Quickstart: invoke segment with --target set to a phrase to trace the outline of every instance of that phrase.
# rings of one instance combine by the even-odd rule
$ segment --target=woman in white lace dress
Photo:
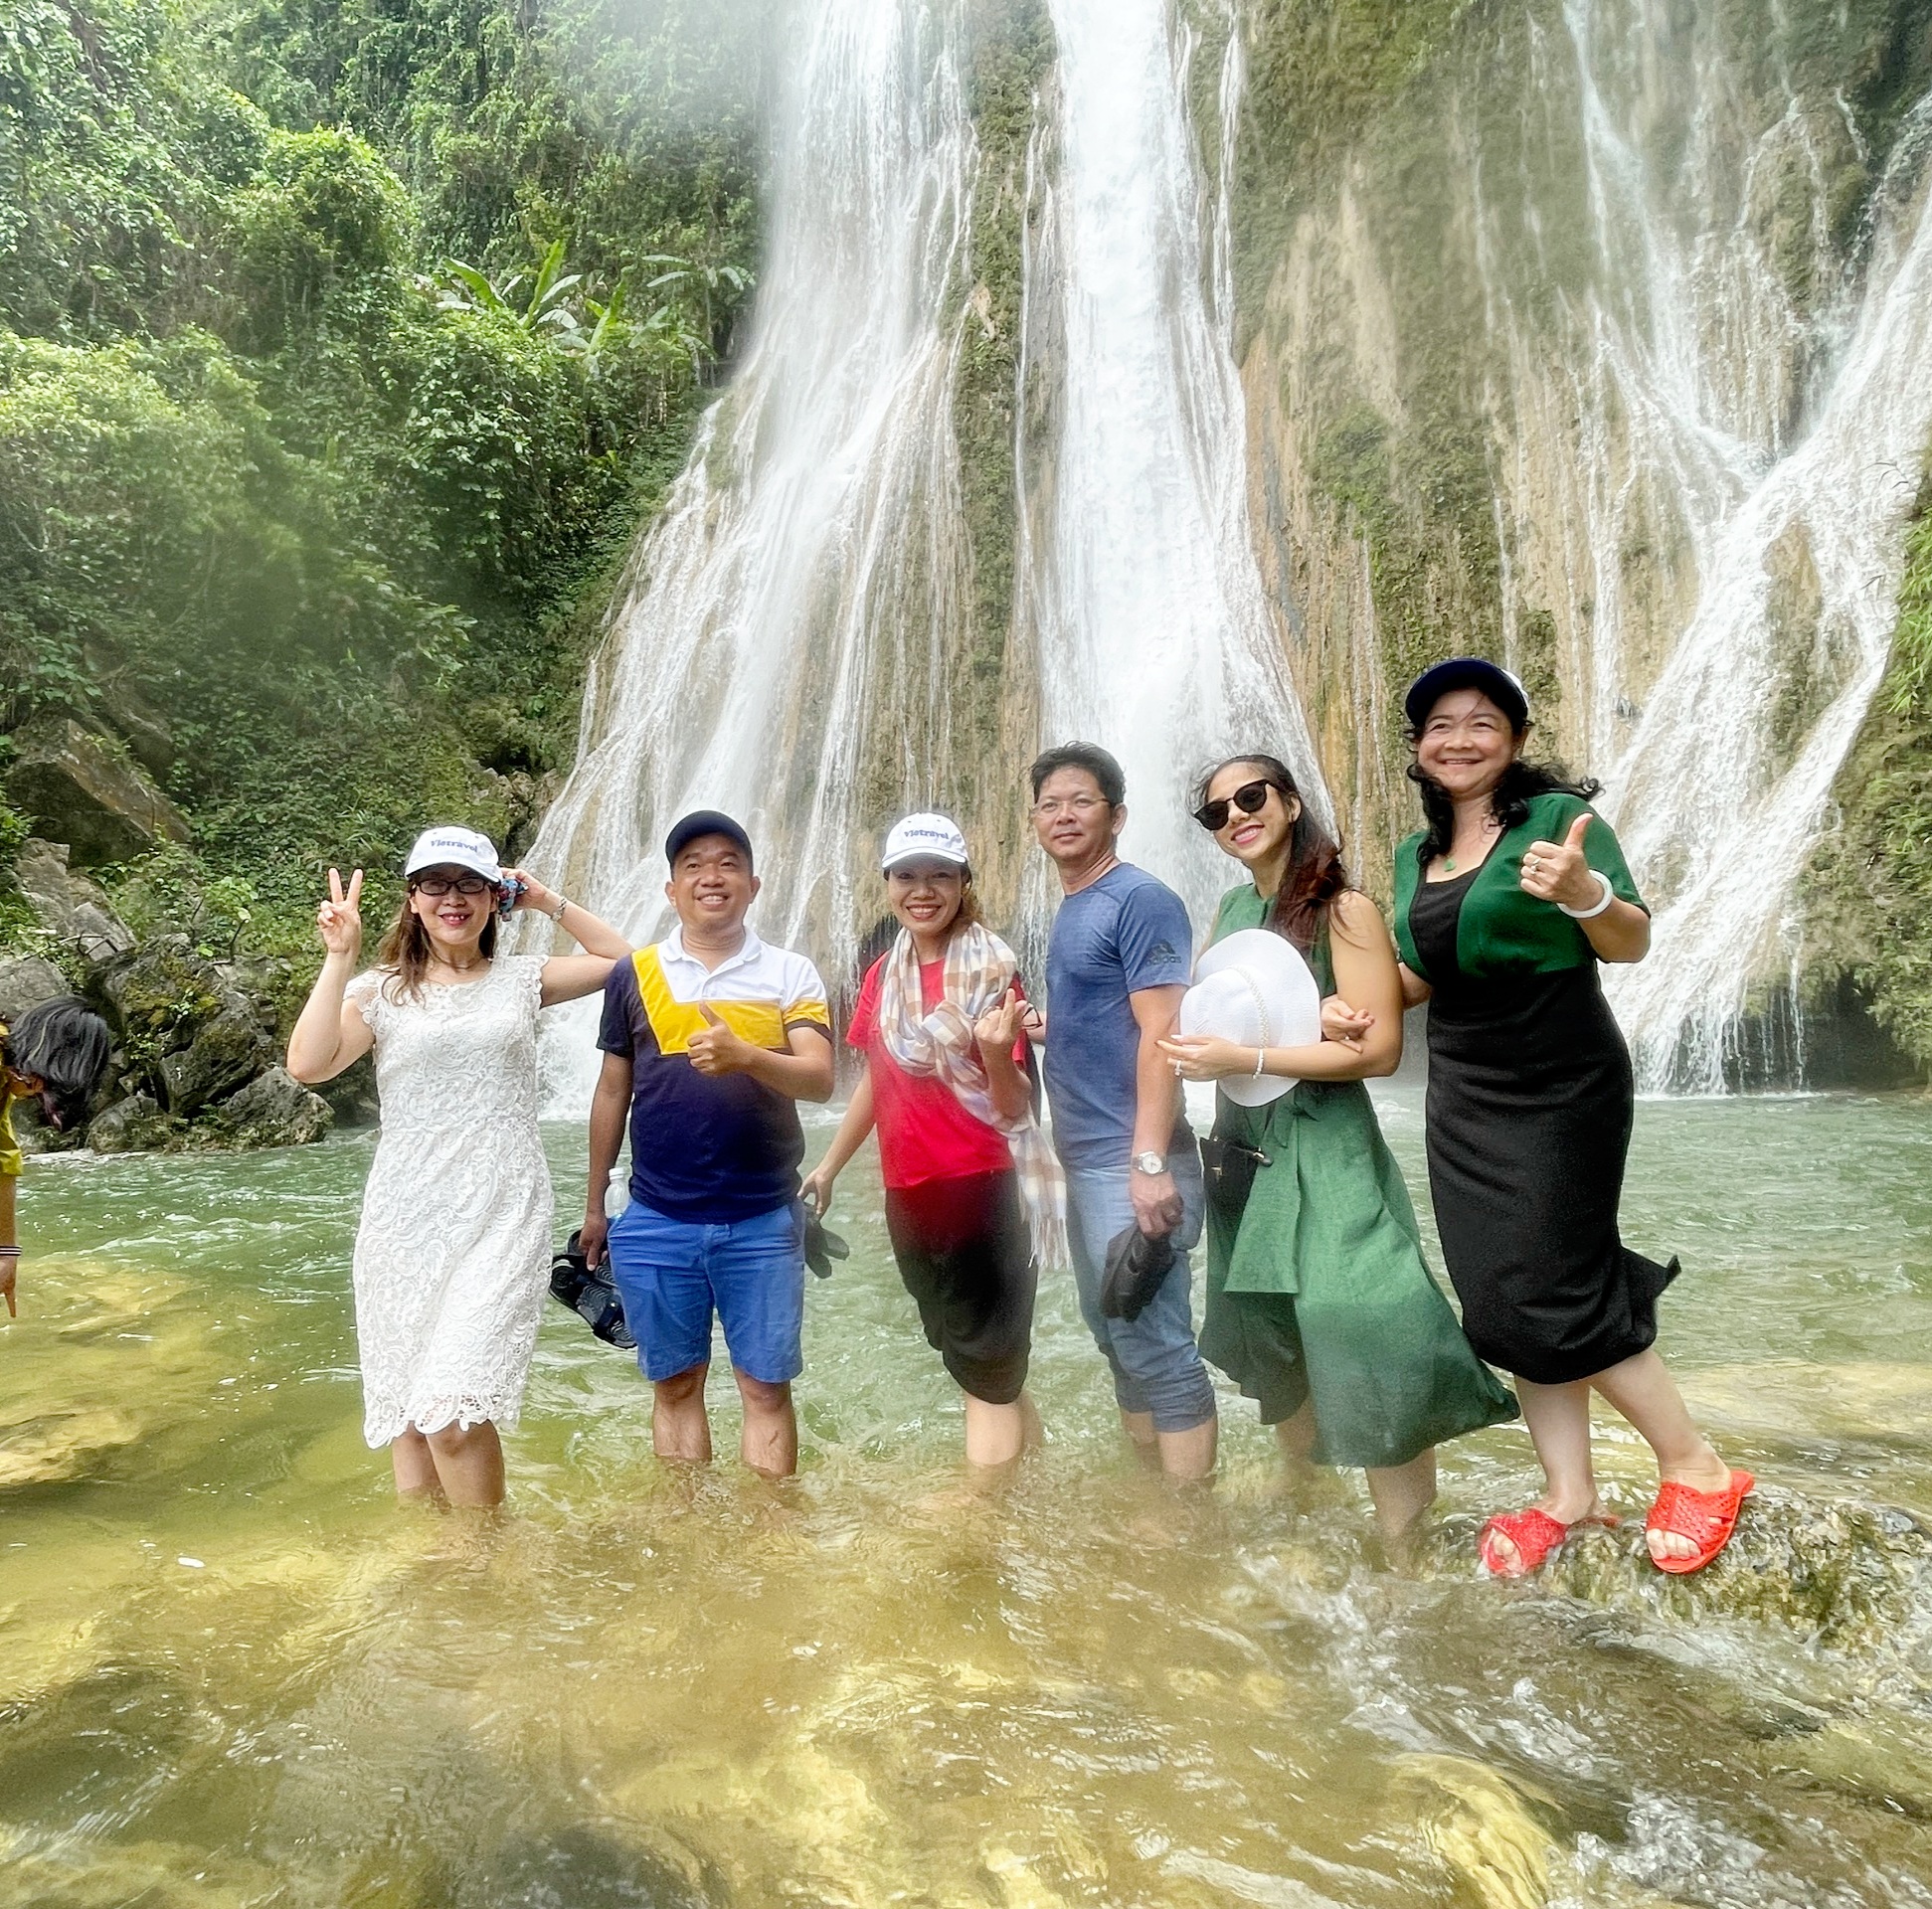
[[[498,1428],[515,1426],[531,1361],[551,1255],[552,1191],[537,1125],[536,1019],[540,1008],[595,993],[629,946],[608,925],[517,870],[500,870],[492,843],[473,831],[442,826],[421,836],[406,863],[407,897],[371,970],[359,974],[361,870],[353,871],[346,892],[335,869],[317,919],[326,960],[290,1038],[288,1071],[304,1083],[327,1081],[374,1047],[383,1129],[366,1191],[353,1261],[367,1443],[390,1448],[399,1494],[439,1496],[456,1505],[497,1505],[505,1489]],[[499,907],[546,912],[588,953],[547,958],[497,953]]]

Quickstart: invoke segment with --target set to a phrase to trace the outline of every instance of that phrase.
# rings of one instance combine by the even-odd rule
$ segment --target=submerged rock
[[[1532,1816],[1524,1792],[1494,1769],[1474,1760],[1447,1755],[1417,1754],[1399,1759],[1397,1781],[1400,1788],[1418,1793],[1423,1837],[1469,1898],[1489,1909],[1543,1909],[1550,1899],[1550,1861],[1558,1847],[1555,1837]],[[1548,1797],[1535,1799],[1553,1809]]]
[[[69,1481],[88,1475],[101,1456],[137,1443],[143,1432],[141,1421],[126,1411],[108,1407],[76,1407],[23,1418],[0,1428],[0,1489]]]

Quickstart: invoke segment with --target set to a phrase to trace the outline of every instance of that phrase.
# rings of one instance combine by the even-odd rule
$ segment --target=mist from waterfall
[[[1787,91],[1785,112],[1756,133],[1739,126],[1741,88],[1710,25],[1659,0],[1566,0],[1563,15],[1580,112],[1596,281],[1572,314],[1574,345],[1568,388],[1589,546],[1573,556],[1570,595],[1587,606],[1588,639],[1565,672],[1587,700],[1572,730],[1607,782],[1605,805],[1657,915],[1651,956],[1608,977],[1645,1086],[1718,1092],[1734,1077],[1742,1030],[1766,983],[1799,960],[1796,886],[1827,821],[1831,791],[1887,664],[1904,540],[1932,416],[1932,206],[1923,189],[1932,104],[1923,100],[1897,142],[1851,260],[1835,260],[1826,210],[1830,183],[1809,115],[1837,107]],[[1682,541],[1694,579],[1694,600],[1664,656],[1639,655],[1631,636],[1630,556],[1662,520]],[[1799,239],[1775,255],[1764,203],[1780,192],[1804,206]],[[1534,348],[1519,334],[1509,340],[1520,414]],[[1804,304],[1791,291],[1794,248],[1822,292]],[[1487,231],[1479,241],[1490,255],[1538,237]],[[1661,159],[1659,127],[1680,136]]]
[[[1244,745],[1284,757],[1323,813],[1327,797],[1286,666],[1285,637],[1260,582],[1248,512],[1245,408],[1233,356],[1226,189],[1241,81],[1241,35],[1229,32],[1221,73],[1219,177],[1209,188],[1186,100],[1194,41],[1173,25],[1168,0],[1049,0],[1058,48],[1057,166],[1038,194],[1026,260],[1028,337],[1058,334],[1051,362],[1061,383],[1046,406],[1021,405],[1021,420],[1047,419],[1020,446],[1022,547],[1019,608],[1037,646],[1044,740],[1095,740],[1117,755],[1128,773],[1130,820],[1123,851],[1183,891],[1199,927],[1235,871],[1187,814],[1190,780],[1205,765]]]

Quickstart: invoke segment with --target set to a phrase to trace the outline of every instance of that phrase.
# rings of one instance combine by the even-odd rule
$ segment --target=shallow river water
[[[1033,1380],[1051,1442],[1004,1496],[960,1501],[960,1409],[886,1257],[878,1193],[863,1159],[840,1188],[854,1260],[809,1294],[801,1476],[775,1489],[723,1463],[693,1480],[650,1460],[645,1388],[625,1359],[549,1305],[523,1426],[510,1443],[511,1507],[494,1529],[392,1503],[385,1460],[362,1447],[346,1260],[369,1137],[248,1157],[70,1159],[29,1166],[22,1315],[0,1344],[0,1905],[561,1905],[650,1904],[1196,1905],[1932,1905],[1932,1103],[1819,1098],[1642,1106],[1625,1230],[1688,1269],[1664,1304],[1666,1344],[1725,1451],[1762,1478],[1731,1554],[1699,1580],[1668,1583],[1638,1560],[1649,1481],[1640,1452],[1606,1426],[1599,1447],[1627,1527],[1583,1539],[1546,1579],[1521,1588],[1479,1582],[1469,1559],[1479,1517],[1533,1491],[1526,1438],[1504,1427],[1447,1451],[1441,1523],[1417,1569],[1399,1576],[1374,1551],[1358,1476],[1287,1489],[1249,1408],[1227,1396],[1222,1479],[1210,1498],[1177,1500],[1124,1459],[1103,1375],[1060,1277],[1043,1294]],[[1420,1164],[1420,1102],[1403,1088],[1382,1103],[1404,1164]],[[580,1134],[550,1136],[567,1205],[578,1197]],[[712,1387],[720,1450],[736,1441],[728,1378]]]

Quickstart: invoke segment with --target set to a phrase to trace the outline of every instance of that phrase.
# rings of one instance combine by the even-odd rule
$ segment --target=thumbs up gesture
[[[1520,886],[1523,891],[1551,903],[1573,909],[1587,909],[1599,900],[1601,888],[1585,857],[1583,844],[1593,816],[1586,812],[1576,817],[1561,844],[1543,840],[1532,842],[1523,853]]]
[[[699,1073],[714,1078],[744,1071],[751,1056],[758,1051],[740,1037],[706,1003],[698,1002],[698,1011],[706,1025],[689,1040],[687,1051],[692,1067]]]

